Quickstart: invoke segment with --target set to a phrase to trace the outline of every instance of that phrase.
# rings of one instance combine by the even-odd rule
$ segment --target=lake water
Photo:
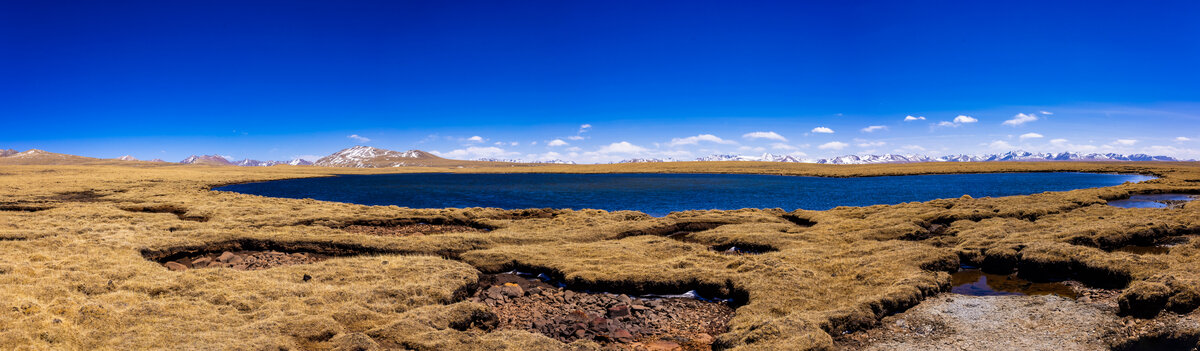
[[[760,175],[704,174],[464,174],[423,173],[419,174],[351,175],[323,178],[296,179],[232,185],[214,189],[273,197],[313,199],[371,205],[393,205],[412,208],[495,207],[507,209],[546,208],[633,210],[660,217],[674,211],[709,209],[769,208],[825,210],[838,206],[864,206],[960,197],[965,194],[974,197],[1023,195],[1045,192],[1111,186],[1154,178],[1141,175],[1076,173],[1003,173],[837,178]]]

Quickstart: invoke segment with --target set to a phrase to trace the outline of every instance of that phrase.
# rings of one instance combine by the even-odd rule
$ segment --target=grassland
[[[1200,165],[1193,163],[989,163],[834,166],[747,162],[449,168],[419,167],[380,170],[280,166],[257,168],[112,163],[85,166],[0,166],[0,348],[9,349],[506,349],[522,350],[597,349],[599,344],[581,341],[568,344],[521,330],[488,330],[466,327],[488,307],[463,300],[480,274],[518,268],[558,275],[572,285],[636,292],[658,292],[694,289],[737,299],[739,306],[726,334],[717,336],[715,347],[738,349],[832,349],[832,335],[869,327],[886,314],[907,308],[949,287],[950,272],[963,262],[993,271],[1017,270],[1036,279],[1071,278],[1097,286],[1122,289],[1122,312],[1147,318],[1160,313],[1193,314],[1200,301],[1200,240],[1179,246],[1162,256],[1107,251],[1120,246],[1200,233],[1200,202],[1177,209],[1120,209],[1104,203],[1136,193],[1200,192]],[[573,211],[506,211],[495,209],[413,209],[261,197],[208,190],[224,184],[349,173],[420,172],[680,172],[747,173],[844,177],[944,173],[1054,171],[1122,172],[1158,175],[1161,179],[1113,187],[1000,198],[959,198],[889,206],[841,207],[826,211],[763,209],[682,212],[658,219],[637,212]],[[154,260],[185,252],[236,247],[302,248],[335,257],[321,262],[250,271],[221,268],[171,272]],[[413,236],[380,236],[344,230],[347,226],[415,222],[472,226],[495,230]],[[732,244],[772,249],[760,255],[722,255],[709,247]],[[683,236],[665,237],[680,230],[693,231]]]

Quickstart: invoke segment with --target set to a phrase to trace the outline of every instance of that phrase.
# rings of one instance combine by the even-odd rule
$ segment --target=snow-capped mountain
[[[1179,161],[1173,157],[1163,156],[1154,156],[1143,154],[1126,155],[1113,153],[1092,153],[1088,154],[1068,152],[1058,153],[1032,153],[1024,151],[1012,151],[1000,154],[968,155],[963,154],[938,157],[934,161],[945,162],[982,162],[1005,161],[1024,161],[1028,162],[1039,161]]]
[[[219,165],[234,165],[224,157],[217,155],[192,155],[178,163],[185,164],[196,164]]]
[[[320,159],[313,164],[317,166],[330,167],[347,167],[368,168],[414,166],[425,166],[447,160],[421,150],[412,150],[401,152],[365,146],[357,146],[345,149]]]
[[[287,162],[288,165],[299,166],[308,166],[313,165],[313,162],[312,162],[302,159],[297,158]]]
[[[935,160],[926,156],[913,154],[905,155],[894,154],[874,155],[849,155],[826,159],[817,160],[815,163],[822,164],[869,164],[892,163],[932,162]]]
[[[123,161],[137,161],[139,160],[130,155],[125,155],[120,157],[116,159],[118,160]]]
[[[1166,156],[1152,156],[1144,154],[1125,155],[1112,153],[1101,154],[1097,153],[1086,154],[1065,152],[1061,153],[1032,153],[1024,151],[1011,151],[998,154],[985,154],[975,155],[961,154],[936,157],[914,154],[850,155],[814,160],[806,160],[791,156],[766,153],[760,156],[751,156],[731,154],[712,155],[696,159],[696,161],[756,161],[810,163],[825,164],[874,164],[897,163],[940,162],[990,162],[1017,161],[1024,162],[1047,161],[1179,161],[1174,158]],[[666,162],[675,162],[671,159],[639,159],[622,160],[617,163]]]
[[[534,161],[525,161],[518,159],[511,159],[489,158],[480,158],[476,161],[491,162],[518,163],[543,164],[577,164],[573,161],[569,161],[557,159],[550,160]]]
[[[547,164],[576,164],[576,162],[557,159],[556,159],[551,160],[537,161],[533,161],[530,163]]]
[[[664,159],[660,158],[635,158],[631,159],[625,159],[614,163],[647,163],[668,162],[677,162],[677,160],[669,158]]]
[[[249,167],[268,166],[272,166],[282,164],[287,164],[282,161],[262,161],[249,159],[245,159],[240,161],[233,163],[238,166]]]

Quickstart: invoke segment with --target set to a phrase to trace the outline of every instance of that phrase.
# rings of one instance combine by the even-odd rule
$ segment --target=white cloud
[[[467,141],[472,142],[482,142],[485,140],[480,136],[473,136],[471,137],[466,139]]]
[[[978,121],[977,119],[970,116],[962,115],[958,115],[960,116],[955,117],[953,121],[954,123],[961,124],[974,123]]]
[[[1173,140],[1180,142],[1182,142],[1191,141],[1192,139],[1187,137],[1179,136],[1181,137],[1177,137]]]
[[[366,143],[371,141],[371,139],[357,135],[358,134],[354,134],[347,136],[347,137],[361,143]]]
[[[510,143],[510,146],[518,146],[519,144],[520,143],[515,141]]]
[[[869,126],[860,130],[863,132],[870,133],[879,130],[885,130],[888,128],[885,126]]]
[[[579,129],[577,134],[581,134],[586,132],[592,128],[592,125],[590,124],[582,124]]]
[[[1047,116],[1052,115],[1054,114],[1048,111],[1043,110],[1038,112],[1041,114]]]
[[[904,118],[904,121],[908,122],[922,120],[926,120],[926,117],[922,116],[915,116],[909,115]]]
[[[835,132],[831,129],[826,127],[816,127],[811,130],[812,133],[833,133]]]
[[[569,147],[571,148],[567,148],[566,151],[573,152],[577,152],[583,150],[579,147]]]
[[[1050,143],[1056,146],[1058,146],[1065,145],[1068,141],[1067,139],[1063,139],[1059,138],[1060,139],[1056,139],[1050,140]]]
[[[584,138],[584,137],[576,135],[577,136],[568,136],[567,139],[572,140],[583,140]]]
[[[1138,140],[1132,139],[1119,139],[1114,142],[1117,144],[1128,146],[1130,146],[1135,144],[1139,141]]]
[[[784,142],[788,140],[781,135],[775,132],[771,131],[758,131],[756,132],[746,133],[741,137],[748,139],[763,139],[776,140]]]
[[[938,123],[937,126],[948,127],[954,127],[958,126],[955,123],[947,121],[942,121]]]
[[[1007,120],[1002,123],[1004,125],[1009,125],[1014,127],[1030,122],[1037,121],[1038,117],[1034,114],[1030,114],[1018,113],[1013,119]]]
[[[798,148],[784,143],[774,143],[772,144],[771,145],[772,149],[781,150],[788,150],[786,151],[798,150]]]
[[[909,152],[923,151],[927,150],[923,147],[916,145],[906,145],[894,150],[897,152]]]
[[[621,153],[629,154],[632,153],[639,153],[647,151],[647,149],[633,144],[626,141],[621,141],[604,146],[597,150],[597,152],[602,154]]]
[[[568,145],[568,143],[560,139],[556,139],[547,143],[547,145],[553,147],[560,146],[564,146]]]
[[[436,153],[440,156],[453,159],[473,159],[482,158],[505,157],[509,157],[519,155],[519,152],[509,152],[501,148],[489,146],[490,147],[477,147],[473,146],[462,149],[455,150],[445,153]]]
[[[886,145],[886,143],[882,141],[868,141],[857,144],[857,146],[865,148],[870,147],[878,147]]]
[[[988,147],[992,149],[1003,150],[1010,150],[1014,148],[1012,145],[1005,141],[1001,140],[996,140],[989,144],[988,143]]]
[[[1019,136],[1019,139],[1022,140],[1038,138],[1043,138],[1044,136],[1040,134],[1030,132],[1032,133],[1026,133]]]
[[[723,144],[738,144],[731,140],[726,140],[711,134],[703,134],[684,138],[675,138],[667,145],[671,146],[690,145],[695,145],[702,141]]]
[[[819,149],[826,150],[841,150],[850,145],[842,142],[833,141],[835,142],[829,142],[818,146]]]

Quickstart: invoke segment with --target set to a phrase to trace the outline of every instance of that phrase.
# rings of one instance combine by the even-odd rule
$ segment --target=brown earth
[[[286,253],[273,251],[226,251],[219,253],[210,253],[180,258],[174,260],[163,262],[164,266],[173,271],[184,271],[191,269],[224,267],[239,270],[261,270],[279,266],[312,263],[324,260],[328,256],[312,253],[300,252]]]
[[[467,233],[484,232],[485,230],[464,225],[446,224],[436,224],[419,223],[406,225],[386,226],[360,225],[349,225],[340,229],[353,233],[383,236],[413,236],[448,233]]]
[[[537,332],[566,343],[581,339],[599,341],[606,349],[621,350],[711,350],[714,336],[726,332],[726,324],[733,316],[733,309],[725,302],[707,302],[689,298],[642,298],[619,294],[579,292],[556,287],[535,279],[528,279],[512,274],[487,275],[481,281],[481,287],[471,300],[488,305],[499,319],[499,327]]]

